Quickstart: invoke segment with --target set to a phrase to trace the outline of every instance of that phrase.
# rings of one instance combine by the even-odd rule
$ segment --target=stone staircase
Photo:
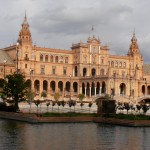
[[[115,95],[113,99],[114,99],[118,102],[124,102],[133,103],[134,105],[135,101],[135,99],[134,101],[132,97],[130,100],[129,96],[125,95]]]

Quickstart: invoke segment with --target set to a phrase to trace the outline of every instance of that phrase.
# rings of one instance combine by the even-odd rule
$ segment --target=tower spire
[[[130,55],[131,54],[132,55],[136,53],[136,54],[139,53],[140,53],[138,45],[136,36],[135,35],[135,28],[133,34],[133,35],[131,39],[131,42],[128,54]]]

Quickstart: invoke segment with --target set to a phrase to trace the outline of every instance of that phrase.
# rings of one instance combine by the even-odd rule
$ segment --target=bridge
[[[140,97],[136,98],[131,97],[127,95],[121,95],[117,94],[119,95],[112,96],[112,99],[116,100],[118,102],[126,102],[134,104],[141,102],[150,102],[150,95],[144,95]],[[92,101],[96,101],[97,99],[105,96],[105,94],[100,94],[102,95],[97,95],[92,97]]]

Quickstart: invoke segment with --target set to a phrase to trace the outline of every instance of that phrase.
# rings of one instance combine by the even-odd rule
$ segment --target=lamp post
[[[18,75],[18,50],[19,42],[17,42],[16,45],[16,62],[17,64],[16,71]]]
[[[130,99],[132,95],[131,83],[132,81],[132,77],[130,75]]]
[[[30,67],[30,91],[29,100],[30,98],[29,103],[30,107],[29,112],[31,111],[32,97],[32,94],[31,96],[32,93],[31,94],[32,85],[31,79],[32,69]]]
[[[5,79],[5,68],[7,60],[4,58],[3,62],[4,64],[4,81]]]
[[[116,73],[113,74],[114,83],[113,96],[115,95],[115,85]]]
[[[70,79],[70,102],[71,100],[71,74],[69,75]]]

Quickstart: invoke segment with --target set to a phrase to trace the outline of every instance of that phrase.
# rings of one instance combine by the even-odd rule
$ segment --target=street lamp
[[[113,76],[114,82],[113,95],[114,97],[115,93],[115,85],[116,73],[114,73]]]
[[[132,91],[131,87],[132,77],[130,75],[130,98],[132,95]]]
[[[18,74],[18,50],[19,42],[17,42],[16,45],[16,59],[17,67],[16,71]]]
[[[4,64],[4,80],[5,78],[5,68],[7,60],[4,58],[3,62]]]
[[[29,103],[30,107],[29,112],[31,111],[32,97],[32,95],[31,91],[32,87],[31,76],[33,70],[30,68],[30,91],[29,100],[30,98]]]
[[[70,102],[71,100],[71,74],[69,75],[70,79]]]

